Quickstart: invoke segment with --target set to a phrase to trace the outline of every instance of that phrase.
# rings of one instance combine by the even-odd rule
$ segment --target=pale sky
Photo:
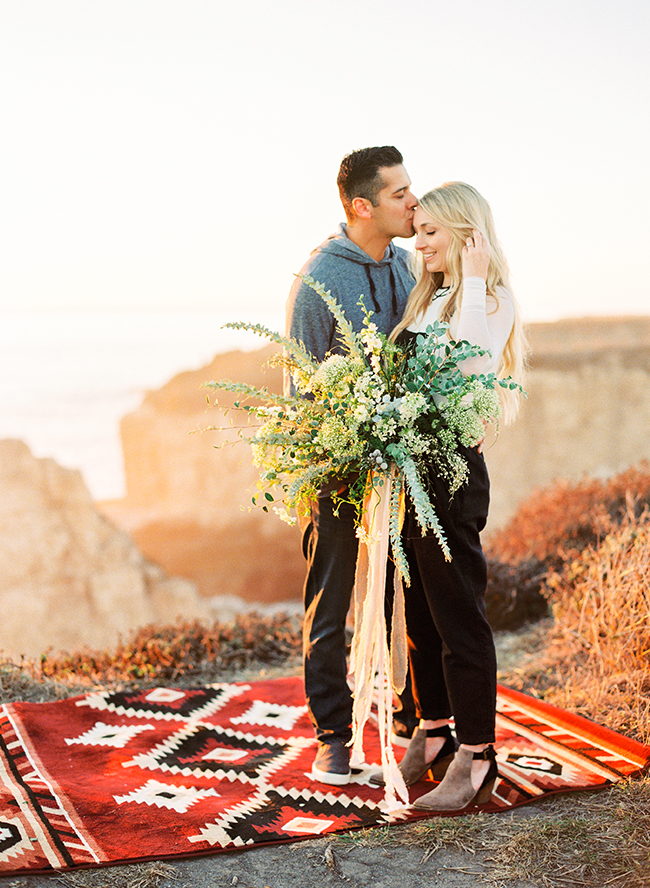
[[[217,308],[229,312],[282,307],[292,280],[309,253],[343,218],[334,181],[343,154],[372,144],[394,144],[403,152],[416,195],[452,178],[471,182],[491,201],[499,235],[511,264],[514,287],[528,319],[649,312],[648,241],[650,237],[650,3],[646,0],[401,0],[247,0],[0,0],[0,103],[2,170],[0,201],[0,297],[5,308]]]

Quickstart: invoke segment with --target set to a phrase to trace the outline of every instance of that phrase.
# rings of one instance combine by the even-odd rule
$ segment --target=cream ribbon
[[[404,688],[407,670],[406,649],[406,629],[402,578],[396,567],[394,574],[394,595],[390,651],[388,646],[385,613],[385,599],[387,564],[389,552],[389,524],[391,491],[397,477],[397,470],[393,465],[389,476],[377,474],[370,475],[364,507],[364,519],[356,571],[354,597],[354,614],[355,626],[349,667],[354,677],[354,693],[352,723],[352,743],[354,760],[363,761],[363,731],[370,714],[376,681],[378,693],[378,724],[385,789],[385,807],[390,811],[409,805],[408,791],[396,761],[390,740],[392,727],[393,687],[399,694]]]

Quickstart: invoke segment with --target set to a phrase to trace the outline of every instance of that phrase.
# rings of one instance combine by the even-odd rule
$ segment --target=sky
[[[0,300],[4,310],[131,309],[217,309],[234,316],[281,309],[293,278],[309,254],[343,219],[335,181],[340,159],[348,151],[374,144],[394,144],[402,151],[416,196],[448,179],[470,181],[490,201],[525,317],[532,321],[589,315],[649,314],[648,257],[650,190],[650,4],[645,0],[400,0],[238,0],[0,0],[0,117],[2,121],[0,201]]]

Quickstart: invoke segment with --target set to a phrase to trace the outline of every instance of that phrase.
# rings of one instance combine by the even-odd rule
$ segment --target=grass
[[[176,868],[164,862],[153,862],[155,863],[138,864],[128,867],[115,867],[100,871],[94,870],[86,870],[75,873],[62,873],[58,875],[57,882],[67,888],[158,888],[163,880],[176,880]]]
[[[492,533],[488,547],[489,553],[507,564],[516,565],[533,558],[547,566],[558,567],[598,541],[603,536],[603,527],[618,522],[631,513],[638,517],[650,503],[650,464],[643,462],[605,480],[585,478],[577,482],[561,480],[543,489],[535,491],[518,509],[504,528]]]
[[[494,833],[484,840],[494,879],[527,879],[554,888],[597,888],[607,885],[619,888],[647,888],[650,882],[650,778],[641,780],[625,782],[603,792],[580,794],[553,802],[542,817],[529,818],[516,825],[512,822],[505,827],[494,824]]]
[[[502,675],[502,682],[583,715],[645,743],[650,743],[650,468],[644,463],[606,481],[581,482],[572,486],[562,481],[528,500],[509,525],[491,541],[492,556],[509,557],[515,566],[537,560],[543,575],[542,592],[549,601],[552,620],[543,624],[543,635],[538,635],[538,649]]]
[[[25,699],[37,702],[85,691],[90,687],[140,687],[168,683],[185,686],[223,680],[224,676],[242,675],[247,669],[272,668],[284,665],[298,656],[302,649],[301,622],[297,617],[280,614],[268,617],[251,614],[230,623],[214,623],[208,626],[199,622],[179,623],[168,626],[149,626],[140,630],[127,642],[120,643],[114,650],[95,651],[89,650],[59,655],[43,654],[39,660],[23,659],[19,664],[8,659],[0,660],[0,700]]]

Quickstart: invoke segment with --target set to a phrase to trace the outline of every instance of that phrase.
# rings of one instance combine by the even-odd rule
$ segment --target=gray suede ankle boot
[[[433,780],[441,780],[454,757],[458,745],[448,724],[442,727],[430,729],[416,728],[405,754],[398,766],[407,787],[417,783],[429,771]],[[442,747],[433,759],[429,761],[425,761],[426,741],[427,736],[437,736],[444,737],[445,741]],[[380,786],[384,784],[383,775],[377,774],[370,777],[370,782]]]
[[[489,801],[498,773],[495,750],[489,745],[483,752],[475,753],[462,747],[459,748],[442,781],[435,789],[417,799],[412,805],[417,808],[435,811],[452,811],[464,809],[471,804],[475,805],[484,804]],[[473,759],[483,759],[490,762],[488,771],[480,787],[476,790],[471,781],[471,768]]]

